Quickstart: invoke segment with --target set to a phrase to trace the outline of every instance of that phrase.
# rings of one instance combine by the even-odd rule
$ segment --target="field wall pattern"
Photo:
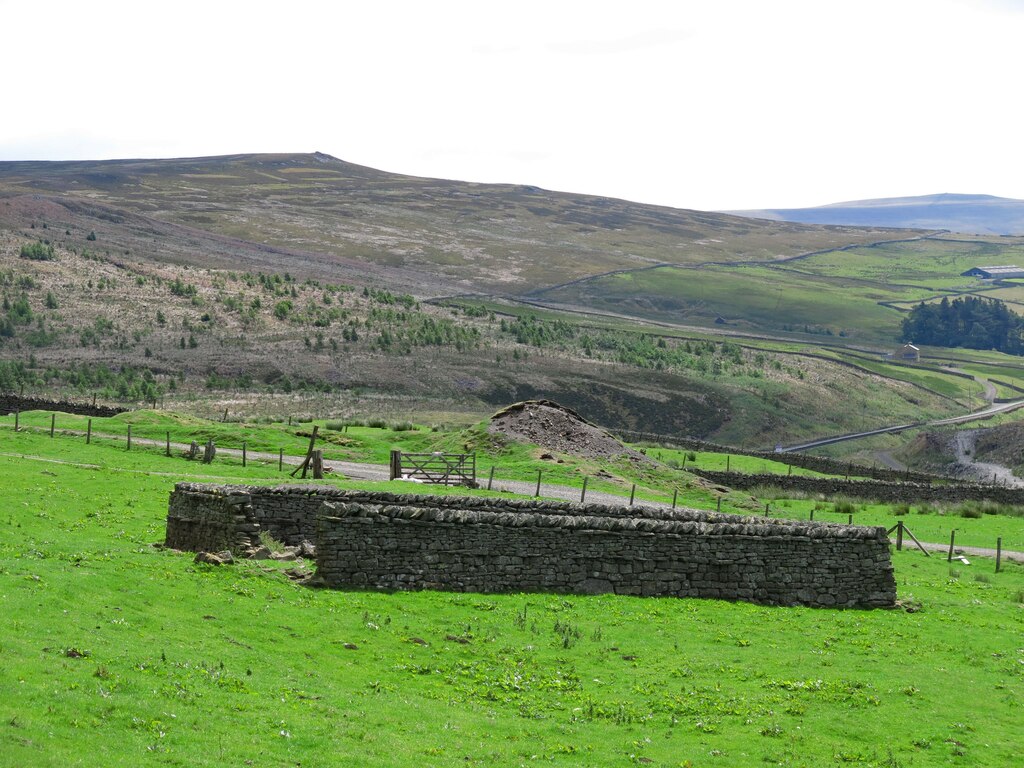
[[[723,485],[735,490],[747,490],[768,487],[828,497],[845,496],[897,504],[916,504],[940,502],[955,504],[976,501],[986,501],[1015,506],[1024,506],[1024,489],[1002,486],[959,483],[947,485],[887,482],[883,481],[784,475],[766,473],[756,474],[691,469],[690,472],[709,481]]]

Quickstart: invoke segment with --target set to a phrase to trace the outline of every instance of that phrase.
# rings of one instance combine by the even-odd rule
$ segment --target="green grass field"
[[[746,332],[840,334],[856,343],[889,344],[898,338],[903,313],[892,307],[905,310],[920,302],[971,292],[1020,302],[1020,287],[996,288],[961,273],[982,263],[1010,263],[1021,258],[1021,246],[1011,243],[952,241],[936,238],[829,252],[775,264],[706,264],[699,267],[667,266],[602,275],[539,292],[545,299],[655,320],[708,325],[719,318]]]
[[[173,445],[214,440],[219,449],[240,450],[244,441],[250,459],[246,473],[287,481],[292,465],[279,472],[277,457],[282,449],[287,458],[305,455],[314,423],[321,427],[318,444],[327,459],[387,465],[392,448],[411,453],[436,451],[477,453],[478,480],[484,485],[494,467],[494,481],[536,482],[538,469],[542,472],[542,486],[551,484],[581,488],[586,476],[588,491],[629,495],[635,483],[635,499],[668,503],[675,497],[680,505],[715,508],[719,494],[710,492],[691,475],[657,463],[636,463],[625,459],[591,460],[559,455],[560,461],[540,461],[541,448],[503,441],[487,434],[482,424],[463,430],[436,432],[424,426],[398,430],[360,426],[328,428],[328,422],[261,424],[222,423],[166,412],[138,411],[107,418],[92,418],[92,443],[84,446],[90,418],[57,413],[54,439],[49,437],[52,412],[37,411],[20,414],[18,440],[25,454],[55,456],[71,461],[92,462],[100,455],[104,467],[118,467],[126,460],[128,424],[132,425],[133,447],[130,457],[147,456],[152,462],[163,459],[168,432]],[[742,495],[723,496],[723,511],[742,511],[745,507]],[[241,457],[221,451],[214,467],[241,465]],[[15,416],[0,416],[0,429],[13,429]],[[200,474],[216,470],[199,464],[193,469]],[[102,453],[88,453],[89,447],[109,449]],[[269,458],[255,458],[256,452],[269,453]],[[175,463],[181,451],[173,448]]]
[[[295,585],[275,566],[247,562],[220,568],[193,564],[191,555],[153,548],[162,537],[168,493],[177,479],[277,480],[276,467],[247,466],[226,459],[206,468],[152,452],[2,430],[0,439],[0,478],[4,491],[0,528],[0,763],[15,766],[169,765],[566,765],[746,766],[763,763],[799,766],[1013,765],[1019,753],[1019,715],[1024,693],[1024,569],[1010,564],[998,575],[984,558],[967,567],[908,551],[894,555],[900,597],[919,612],[792,609],[696,600],[561,596],[317,591]],[[8,454],[46,454],[32,461]]]
[[[821,328],[875,340],[893,337],[900,318],[897,313],[876,303],[880,301],[918,300],[930,295],[922,290],[878,284],[866,285],[851,278],[822,277],[808,273],[798,274],[766,266],[715,266],[698,269],[667,267],[607,275],[546,292],[544,296],[552,300],[594,306],[600,309],[626,307],[633,315],[683,322],[707,322],[718,316],[740,324],[744,330],[785,331]],[[737,295],[744,295],[744,302],[737,304]]]

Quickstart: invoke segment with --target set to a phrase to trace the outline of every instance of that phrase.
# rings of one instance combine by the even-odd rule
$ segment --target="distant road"
[[[983,409],[969,414],[945,419],[892,426],[866,431],[830,437],[800,444],[782,447],[778,452],[798,452],[810,449],[881,434],[900,432],[914,428],[947,426],[987,419],[995,415],[1012,411],[1024,406],[1024,399],[1011,402],[991,405]]]

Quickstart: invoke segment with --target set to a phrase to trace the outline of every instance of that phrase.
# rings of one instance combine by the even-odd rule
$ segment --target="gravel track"
[[[324,459],[324,467],[345,478],[372,481],[386,481],[390,478],[388,466],[367,463],[349,462]],[[551,484],[541,484],[542,498],[579,502],[581,489]],[[536,492],[536,482],[501,480],[493,483],[492,490],[531,496]],[[628,496],[588,490],[586,497],[587,502],[621,506],[628,506]],[[100,468],[96,465],[11,453],[0,453],[0,456],[13,456],[29,460],[94,468]],[[996,557],[996,549],[956,546],[954,552],[977,557]],[[251,451],[246,456],[256,460],[277,462],[279,456],[274,453]],[[1002,550],[1003,560],[1024,564],[1024,552]],[[922,546],[930,552],[948,552],[948,544],[932,542],[921,542]],[[134,444],[164,447],[165,441],[133,437]],[[304,457],[285,455],[283,464],[293,467],[300,465]],[[643,506],[660,509],[670,509],[672,505],[644,500]],[[242,452],[238,449],[218,448],[217,452],[226,455],[240,457]],[[121,440],[125,437],[93,432],[93,437]],[[188,444],[171,442],[172,449],[182,451],[189,448]],[[147,472],[145,474],[176,477],[179,473]],[[212,475],[195,475],[195,477],[223,480],[223,478]],[[62,430],[65,434],[85,434],[77,431]],[[410,492],[418,484],[410,482]],[[914,546],[912,542],[904,541],[905,546]]]

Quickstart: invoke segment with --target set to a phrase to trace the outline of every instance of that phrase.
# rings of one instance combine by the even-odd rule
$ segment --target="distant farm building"
[[[1024,278],[1024,269],[1015,265],[1005,265],[1001,266],[995,266],[975,267],[961,274],[962,276],[973,277],[977,277],[983,279],[1003,279]]]
[[[912,362],[919,362],[920,358],[920,349],[912,344],[905,344],[898,348],[894,355],[894,359]]]

